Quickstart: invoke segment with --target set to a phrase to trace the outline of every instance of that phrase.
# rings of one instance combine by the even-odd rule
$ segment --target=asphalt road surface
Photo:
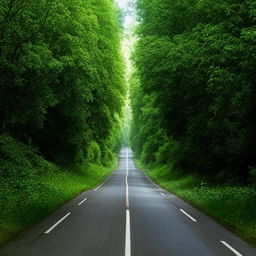
[[[63,206],[50,216],[38,224],[29,229],[14,241],[10,243],[0,251],[0,256],[104,256],[229,256],[240,255],[249,256],[256,255],[256,251],[246,243],[205,215],[180,199],[156,186],[140,171],[136,169],[130,149],[125,148],[120,151],[119,167],[101,186],[83,193]]]

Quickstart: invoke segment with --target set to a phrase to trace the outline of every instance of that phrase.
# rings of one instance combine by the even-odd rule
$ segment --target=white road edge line
[[[50,228],[46,231],[45,230],[45,234],[48,234],[49,233],[58,225],[72,213],[70,212],[68,213],[57,222]]]
[[[125,241],[125,256],[131,256],[131,247],[130,226],[130,212],[127,208],[126,213],[126,226]]]
[[[180,211],[188,217],[194,222],[197,222],[197,220],[190,215],[185,211],[183,209],[179,209]]]
[[[87,198],[83,199],[80,203],[78,203],[79,206],[88,199]]]
[[[165,196],[165,194],[161,193],[162,196]]]
[[[219,241],[230,250],[236,255],[239,256],[243,256],[243,255],[231,246],[226,242],[224,241]]]
[[[94,191],[96,191],[101,187],[109,180],[112,175],[112,173],[103,183],[94,189]]]
[[[151,183],[160,189],[158,190],[160,191],[164,191],[169,192],[165,190],[158,185],[150,179],[146,173],[142,171],[141,171],[144,175],[149,181]]]

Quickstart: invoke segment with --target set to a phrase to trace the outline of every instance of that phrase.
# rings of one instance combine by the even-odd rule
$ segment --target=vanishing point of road
[[[119,155],[119,165],[117,170],[99,187],[83,193],[58,209],[57,211],[38,224],[32,227],[0,251],[0,256],[235,256],[256,256],[256,251],[245,242],[205,215],[171,193],[167,192],[151,182],[144,174],[135,167],[131,150],[123,147]]]

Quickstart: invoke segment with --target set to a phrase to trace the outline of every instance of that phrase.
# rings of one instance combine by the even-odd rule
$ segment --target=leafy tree
[[[121,118],[125,91],[123,73],[123,62],[120,52],[120,28],[118,22],[118,12],[112,0],[104,0],[100,2],[92,0],[58,0],[54,1],[46,0],[33,1],[29,0],[1,0],[0,9],[0,113],[1,117],[0,128],[1,134],[7,134],[28,144],[35,145],[48,160],[67,165],[81,161],[88,156],[87,149],[91,147],[92,143],[99,145],[102,156],[115,149],[116,142],[114,132],[118,133]]]
[[[173,151],[177,150],[175,162],[177,166],[187,171],[196,171],[211,177],[219,177],[222,181],[228,178],[239,177],[246,181],[249,171],[249,166],[255,165],[255,138],[254,131],[256,122],[254,117],[255,99],[254,83],[255,79],[255,25],[255,1],[224,0],[212,1],[207,0],[195,1],[167,0],[138,0],[137,7],[140,24],[138,30],[139,39],[134,58],[138,73],[139,87],[136,91],[133,100],[133,123],[132,136],[138,131],[135,139],[142,149],[139,154],[143,158],[142,152],[149,152],[155,145],[155,151],[163,150],[165,143],[173,145]],[[137,126],[144,117],[148,120],[147,127],[156,124],[156,130],[161,131],[165,139],[152,142],[152,135]],[[152,97],[150,106],[147,99]],[[157,160],[152,154],[151,161]],[[156,110],[152,111],[152,105]],[[140,142],[137,138],[143,138]],[[176,147],[177,142],[180,146]]]

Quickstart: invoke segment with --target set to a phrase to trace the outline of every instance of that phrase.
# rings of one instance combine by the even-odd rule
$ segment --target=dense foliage
[[[120,48],[121,26],[119,19],[120,13],[112,0],[37,0],[0,0],[0,191],[0,246],[29,225],[47,215],[59,206],[82,191],[91,188],[106,178],[116,163],[116,152],[120,149],[125,92],[124,66]]]
[[[85,158],[89,161],[99,161],[103,164],[111,163],[113,157],[113,153],[117,148],[120,135],[120,122],[124,97],[123,61],[120,54],[120,26],[118,22],[118,12],[112,0],[97,1],[93,0],[58,0],[54,1],[48,0],[0,0],[0,117],[0,135],[8,135],[28,145],[38,148],[39,152],[49,160],[62,165],[68,165],[80,162]]]
[[[195,171],[221,181],[236,177],[248,182],[250,170],[256,163],[256,122],[255,113],[256,93],[255,88],[256,72],[256,0],[218,0],[214,1],[206,0],[195,1],[173,0],[137,0],[137,10],[140,23],[137,33],[139,37],[134,58],[137,71],[133,78],[132,100],[133,116],[131,131],[131,143],[136,155],[141,158],[144,163],[156,162],[161,163],[175,162],[176,167],[187,172]]]

